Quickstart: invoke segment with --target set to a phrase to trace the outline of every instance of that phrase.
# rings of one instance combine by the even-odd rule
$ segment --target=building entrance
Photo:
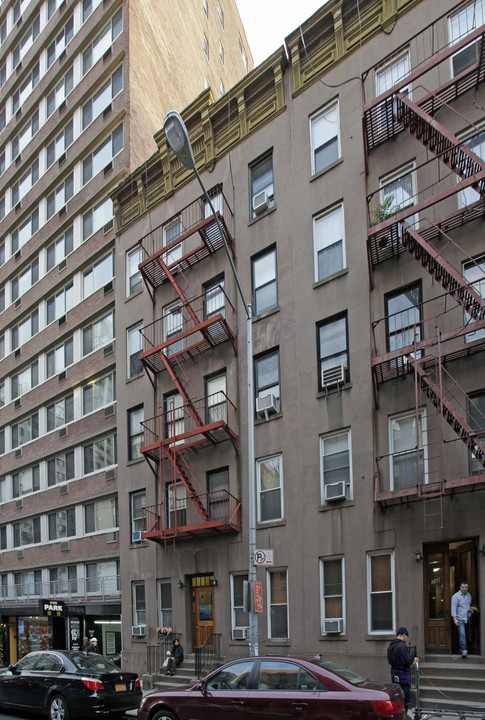
[[[475,539],[466,539],[445,543],[424,545],[424,573],[425,649],[426,653],[458,653],[458,637],[451,615],[451,597],[459,588],[461,581],[467,581],[474,605],[479,604],[476,555],[477,544]],[[470,634],[469,649],[470,654],[479,654],[479,618],[476,614],[468,629]]]
[[[201,576],[203,577],[192,578],[192,638],[193,648],[200,647],[205,643],[212,642],[206,639],[215,632],[214,595],[214,588],[211,583],[211,576]]]

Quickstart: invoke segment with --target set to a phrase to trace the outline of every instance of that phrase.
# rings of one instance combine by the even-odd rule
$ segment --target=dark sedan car
[[[270,656],[240,659],[224,665],[190,688],[153,692],[143,698],[138,713],[138,720],[258,720],[262,718],[266,720],[320,720],[324,718],[332,720],[403,720],[405,714],[403,694],[399,686],[395,684],[369,681],[348,669],[322,659],[318,656],[310,660],[295,658]]]
[[[16,664],[0,670],[0,707],[34,712],[48,715],[51,720],[67,720],[78,717],[87,718],[106,717],[112,720],[122,717],[126,711],[137,708],[143,695],[137,674],[120,671],[119,667],[101,655],[89,652],[62,650],[51,650],[28,653]]]

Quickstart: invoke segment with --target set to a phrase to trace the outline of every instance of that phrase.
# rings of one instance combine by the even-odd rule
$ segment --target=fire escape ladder
[[[183,369],[182,365],[178,363],[176,358],[171,358],[162,351],[160,355],[165,366],[183,400],[184,404],[187,408],[189,413],[192,417],[197,425],[200,427],[205,424],[197,411],[191,399],[186,390],[186,387],[181,378],[180,373]],[[186,375],[187,384],[191,382]],[[177,364],[179,372],[175,369]]]
[[[412,227],[404,220],[401,224],[403,228],[401,240],[402,244],[416,258],[435,280],[458,301],[475,321],[485,318],[485,300],[465,279],[460,273],[447,262],[435,248],[424,239],[421,234]]]
[[[394,97],[394,109],[396,120],[432,153],[440,159],[455,173],[462,179],[467,179],[473,177],[481,171],[485,170],[485,162],[474,153],[454,135],[446,130],[438,121],[426,112],[403,93],[397,92]],[[485,196],[485,179],[477,180],[476,189],[482,197]]]
[[[175,444],[165,448],[165,456],[172,466],[174,473],[173,498],[174,510],[176,511],[176,489],[175,484],[178,478],[182,482],[186,489],[190,499],[194,504],[197,510],[205,522],[210,522],[210,515],[207,509],[202,502],[199,495],[191,482],[190,475],[196,479],[183,456],[182,452],[177,450]]]
[[[483,467],[485,467],[485,447],[479,438],[477,434],[443,393],[432,379],[430,373],[424,370],[422,366],[422,361],[409,357],[409,362],[414,365],[419,382],[421,388],[434,406]]]

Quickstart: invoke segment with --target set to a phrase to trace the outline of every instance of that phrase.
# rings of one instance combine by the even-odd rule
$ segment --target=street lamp
[[[248,577],[251,596],[249,606],[249,634],[250,654],[255,656],[259,654],[258,639],[258,620],[254,605],[254,589],[256,578],[256,567],[254,563],[254,556],[256,548],[255,495],[254,409],[252,333],[252,305],[247,302],[243,291],[233,258],[217,213],[197,170],[189,137],[186,127],[180,115],[175,111],[169,111],[164,120],[164,130],[168,143],[182,164],[188,169],[193,171],[202,189],[205,198],[212,212],[224,245],[247,317],[247,373],[248,377],[247,394],[247,406],[248,426],[247,430],[248,450],[248,486],[249,500],[248,505],[249,527],[249,566]]]

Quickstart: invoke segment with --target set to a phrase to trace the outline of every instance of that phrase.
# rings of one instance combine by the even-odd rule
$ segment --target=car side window
[[[278,690],[282,691],[305,690],[313,691],[317,689],[318,682],[314,676],[304,668],[296,663],[280,661],[265,660],[261,661],[257,685],[257,689],[262,690]]]
[[[15,666],[17,671],[29,671],[33,669],[39,656],[40,655],[34,654],[36,655],[29,655],[21,659]]]
[[[253,667],[254,661],[245,661],[243,662],[238,662],[226,667],[209,678],[205,688],[208,690],[239,690],[247,688],[250,675]]]
[[[44,654],[40,657],[35,669],[37,671],[48,671],[59,672],[62,667],[62,663],[59,657],[55,655],[49,654]]]

